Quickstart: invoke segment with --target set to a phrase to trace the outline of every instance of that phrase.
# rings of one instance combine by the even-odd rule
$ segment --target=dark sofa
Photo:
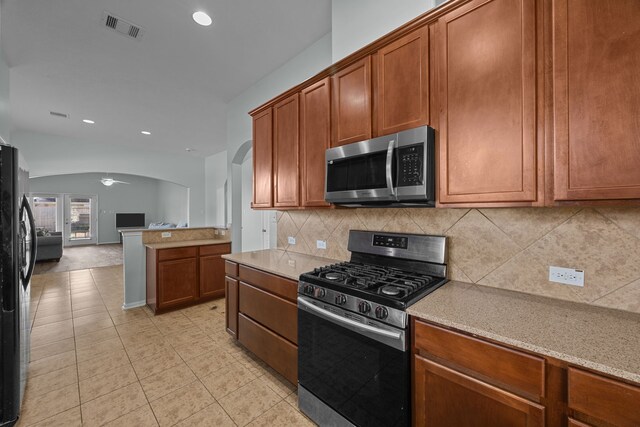
[[[36,254],[36,261],[53,260],[59,261],[63,253],[63,247],[62,232],[52,232],[47,235],[38,235],[36,238],[37,253]]]

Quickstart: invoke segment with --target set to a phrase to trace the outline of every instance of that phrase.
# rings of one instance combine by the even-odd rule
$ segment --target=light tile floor
[[[19,426],[65,426],[88,425],[133,426],[314,426],[312,422],[298,411],[296,388],[228,336],[225,330],[224,299],[154,317],[147,308],[122,311],[123,292],[122,265],[66,272],[49,273],[32,277],[31,313],[34,320],[29,378]]]

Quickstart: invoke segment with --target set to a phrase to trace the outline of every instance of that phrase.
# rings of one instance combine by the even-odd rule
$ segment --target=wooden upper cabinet
[[[300,136],[301,196],[302,206],[330,206],[324,199],[325,185],[325,152],[330,146],[331,137],[330,132],[330,77],[320,81],[302,90],[300,96]]]
[[[554,200],[640,199],[640,79],[638,75],[640,68],[640,2],[635,0],[592,1],[587,0],[555,0],[553,13],[554,91]]]
[[[274,121],[274,198],[274,207],[299,207],[299,179],[298,174],[299,168],[298,164],[299,136],[299,98],[297,93],[279,102],[273,107]]]
[[[377,82],[375,86],[377,101],[376,106],[377,132],[380,136],[428,124],[429,116],[429,31],[428,26],[424,26],[385,46],[378,51],[377,60]]]
[[[538,145],[536,141],[536,11],[534,0],[474,0],[446,14],[439,19],[436,31],[439,69],[440,138],[439,143],[439,203],[484,203],[495,202],[515,205],[537,201],[537,161]]]
[[[339,146],[372,138],[372,109],[371,70],[371,57],[368,56],[337,72],[333,75],[331,84],[333,92],[331,117],[332,121],[333,134],[331,144],[333,148]]]
[[[273,132],[273,125],[272,120],[273,116],[272,109],[269,108],[253,116],[253,198],[252,207],[257,208],[268,208],[273,206],[272,195]]]

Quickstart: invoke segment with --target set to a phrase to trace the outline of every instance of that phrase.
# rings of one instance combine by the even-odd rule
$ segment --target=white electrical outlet
[[[220,230],[220,234],[223,236],[226,235],[226,230]]]
[[[214,235],[218,235],[219,234],[219,230],[217,229],[214,230]]]
[[[326,249],[326,241],[324,240],[317,240],[316,244],[318,249]]]
[[[296,240],[295,237],[289,236],[288,237],[288,244],[290,245],[294,245],[296,244]]]
[[[161,235],[162,238],[170,238],[172,235],[172,233],[170,232],[162,232]]]
[[[575,269],[550,266],[549,269],[549,281],[559,283],[576,286],[583,287],[584,285],[584,271]]]

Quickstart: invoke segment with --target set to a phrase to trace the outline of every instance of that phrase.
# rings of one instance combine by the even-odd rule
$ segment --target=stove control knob
[[[375,310],[375,317],[379,319],[385,319],[388,315],[388,311],[385,307],[381,306],[378,306]]]
[[[338,305],[342,305],[346,304],[347,300],[346,296],[342,294],[338,294],[335,298],[335,303]]]
[[[314,291],[314,287],[311,285],[305,285],[303,291],[305,294],[312,295]]]
[[[324,298],[326,294],[326,293],[325,289],[321,288],[317,288],[316,291],[315,296],[318,298]]]
[[[368,313],[371,309],[371,307],[369,303],[365,301],[361,301],[358,305],[358,310],[359,312],[364,314]]]

